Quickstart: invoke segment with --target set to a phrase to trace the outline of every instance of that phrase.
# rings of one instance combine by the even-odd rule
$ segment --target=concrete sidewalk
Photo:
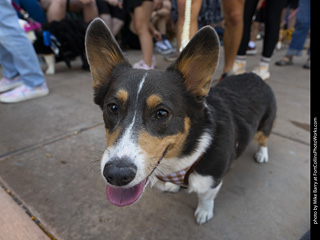
[[[271,69],[271,77],[268,82],[275,92],[278,104],[277,120],[269,142],[270,161],[266,164],[259,165],[252,159],[257,147],[255,142],[251,143],[247,150],[236,162],[225,178],[223,186],[215,202],[215,218],[201,227],[196,224],[193,215],[197,202],[196,196],[183,190],[176,194],[166,194],[148,187],[139,203],[121,209],[108,203],[105,196],[105,185],[100,175],[99,160],[104,150],[105,136],[102,113],[97,105],[93,104],[90,74],[81,70],[81,61],[74,61],[71,70],[62,63],[57,63],[57,73],[52,76],[46,76],[50,90],[50,96],[17,104],[0,104],[0,184],[13,191],[15,195],[32,214],[54,238],[64,240],[97,240],[101,239],[116,240],[206,239],[241,240],[299,239],[310,227],[310,91],[310,71],[302,68],[307,56],[294,59],[294,65],[285,67],[274,66],[274,62],[285,54],[285,49],[274,53]],[[0,211],[17,209],[15,202],[0,188]],[[38,238],[23,232],[22,238],[10,234],[0,227],[0,239],[43,239],[41,231]],[[24,211],[18,211],[22,222],[32,222],[31,235],[40,229]],[[127,51],[127,57],[132,64],[140,58],[140,51]],[[259,62],[260,56],[247,57],[249,71]],[[156,55],[158,69],[164,69],[168,64],[161,55]],[[0,212],[0,223],[15,224],[17,220],[10,220]],[[213,78],[219,78],[223,64],[223,53],[221,52],[220,65]],[[18,233],[23,228],[15,229]],[[261,49],[260,41],[257,49]]]

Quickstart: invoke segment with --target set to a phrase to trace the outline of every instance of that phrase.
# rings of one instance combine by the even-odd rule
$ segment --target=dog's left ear
[[[102,107],[104,97],[111,80],[109,77],[112,71],[116,65],[121,63],[125,63],[129,64],[125,59],[120,48],[109,29],[102,19],[97,18],[92,21],[87,30],[85,42],[86,52],[93,80],[94,98],[95,103]]]
[[[176,62],[171,65],[167,70],[175,69],[182,73],[184,79],[184,83],[188,91],[189,91],[197,97],[201,99],[205,97],[208,93],[210,89],[212,76],[217,66],[219,58],[219,40],[217,35],[215,31],[212,27],[206,26],[197,32],[180,54]]]

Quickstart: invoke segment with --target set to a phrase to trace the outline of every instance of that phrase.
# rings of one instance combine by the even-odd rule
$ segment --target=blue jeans
[[[39,61],[33,46],[20,26],[18,22],[18,17],[16,12],[12,6],[10,1],[4,0],[0,0],[0,63],[3,69],[3,74],[6,78],[11,79],[19,75],[24,84],[30,87],[37,87],[45,83],[44,75],[41,69]]]
[[[299,3],[297,16],[295,25],[295,29],[293,33],[291,42],[287,51],[287,55],[296,56],[301,56],[305,41],[307,37],[310,27],[310,0],[299,0]],[[310,48],[308,53],[310,57]]]

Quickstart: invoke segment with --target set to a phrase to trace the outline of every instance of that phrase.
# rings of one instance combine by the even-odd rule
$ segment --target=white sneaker
[[[156,60],[154,56],[152,58],[152,62],[151,66],[149,66],[143,61],[145,60],[140,60],[140,61],[133,64],[133,68],[138,69],[143,69],[147,70],[154,69],[156,64]]]
[[[0,93],[3,92],[13,89],[20,86],[23,82],[17,77],[13,79],[8,79],[4,77],[0,80]]]
[[[240,60],[236,59],[234,62],[232,70],[233,71],[235,75],[242,74],[246,72],[246,60]]]
[[[49,90],[45,82],[44,84],[40,86],[35,88],[29,87],[25,85],[24,84],[12,90],[7,92],[0,95],[0,102],[7,103],[16,103],[36,98],[48,95],[49,94]]]
[[[258,75],[259,76],[264,80],[266,80],[270,78],[270,76],[269,65],[263,64],[259,64],[258,66],[254,68],[252,72]]]

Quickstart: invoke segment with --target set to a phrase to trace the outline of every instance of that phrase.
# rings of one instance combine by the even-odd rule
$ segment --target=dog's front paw
[[[267,147],[260,146],[258,151],[255,155],[255,158],[258,163],[263,163],[268,162],[269,158],[268,160],[268,151]]]
[[[172,183],[170,182],[165,182],[165,187],[164,191],[174,193],[178,192],[180,190],[180,186]]]
[[[214,217],[213,210],[214,209],[210,209],[204,208],[200,206],[198,206],[196,210],[194,216],[195,214],[196,222],[200,225],[201,225],[207,222]]]

